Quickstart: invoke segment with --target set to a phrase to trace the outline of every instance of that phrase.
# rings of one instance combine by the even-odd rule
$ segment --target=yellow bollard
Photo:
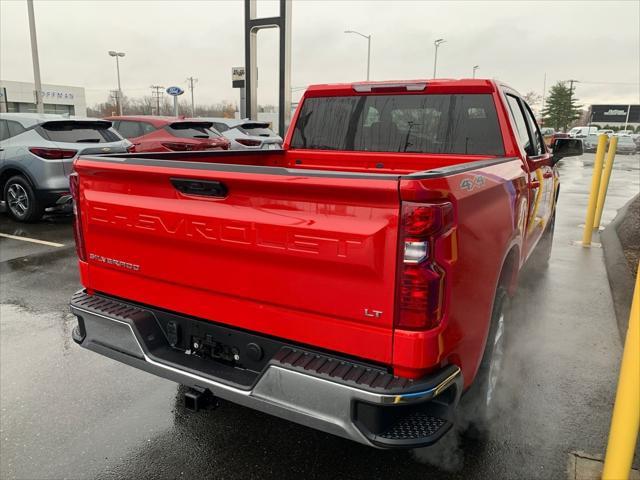
[[[605,459],[602,480],[611,480],[628,479],[632,463],[640,425],[640,267],[635,286],[629,322],[621,364],[619,379]]]
[[[583,247],[588,247],[591,245],[592,231],[597,203],[602,172],[603,161],[605,153],[607,140],[608,138],[606,134],[599,135],[599,138],[596,153],[593,172],[586,219],[583,235],[582,244]]]
[[[613,136],[609,144],[605,165],[600,184],[594,223],[593,228],[597,230],[600,226],[601,219],[609,183],[618,142],[618,137]]]

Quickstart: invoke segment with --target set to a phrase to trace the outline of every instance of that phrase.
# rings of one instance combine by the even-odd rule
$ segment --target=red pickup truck
[[[83,347],[190,387],[184,401],[193,409],[214,396],[379,448],[424,446],[435,442],[452,426],[459,398],[464,391],[477,414],[488,412],[499,376],[508,300],[526,260],[544,264],[550,253],[558,189],[557,160],[582,153],[581,140],[559,139],[550,155],[529,108],[517,92],[495,81],[478,79],[358,83],[310,86],[299,105],[281,151],[237,151],[125,154],[79,157],[71,181],[76,210],[75,233],[83,289],[71,299],[71,310],[79,319],[72,338]]]

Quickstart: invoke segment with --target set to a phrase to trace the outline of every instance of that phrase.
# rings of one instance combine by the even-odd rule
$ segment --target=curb
[[[640,195],[636,195],[621,208],[618,211],[615,218],[601,233],[600,237],[603,247],[605,264],[616,316],[619,333],[623,342],[625,338],[629,318],[634,286],[634,281],[627,261],[624,255],[622,246],[617,233],[618,226],[620,225],[626,216],[629,207],[636,199]]]

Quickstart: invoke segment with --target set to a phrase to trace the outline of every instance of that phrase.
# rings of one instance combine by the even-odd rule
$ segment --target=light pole
[[[472,78],[474,78],[475,80],[476,71],[479,67],[479,65],[474,65],[473,67],[473,71]]]
[[[447,40],[441,38],[434,41],[435,51],[434,61],[433,78],[436,78],[437,67],[437,63],[438,49],[440,45],[446,41]]]
[[[348,30],[343,32],[347,34],[351,33],[355,34],[367,39],[368,43],[367,58],[367,71],[366,80],[369,81],[370,77],[370,64],[371,42],[371,35],[365,35],[359,32],[351,30]]]
[[[108,52],[111,57],[115,57],[116,61],[117,72],[118,88],[118,107],[119,115],[123,115],[122,102],[122,94],[120,78],[119,63],[119,57],[124,57],[126,53],[122,52],[110,51]]]
[[[35,97],[36,109],[37,113],[44,113],[44,107],[42,95],[42,89],[40,73],[38,50],[37,45],[37,41],[33,0],[28,0],[27,3],[29,24],[31,44],[33,69],[34,71]]]

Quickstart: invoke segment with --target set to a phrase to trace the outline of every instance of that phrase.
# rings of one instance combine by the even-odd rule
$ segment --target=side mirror
[[[583,154],[583,143],[582,139],[568,138],[556,138],[552,145],[553,156],[552,161],[554,165],[564,157],[579,156]]]

